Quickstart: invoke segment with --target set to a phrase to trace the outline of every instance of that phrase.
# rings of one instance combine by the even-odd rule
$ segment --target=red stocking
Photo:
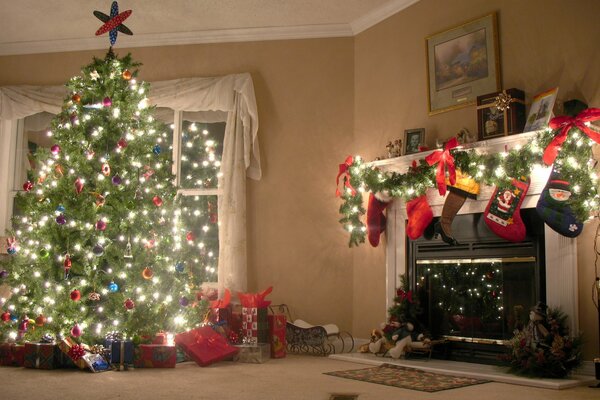
[[[430,206],[427,201],[426,194],[413,199],[406,203],[406,209],[408,217],[408,223],[406,227],[406,235],[412,240],[418,239],[423,233],[426,228],[431,222],[433,218],[433,213]]]
[[[511,184],[500,187],[496,187],[484,213],[485,221],[488,227],[498,236],[512,242],[520,242],[524,240],[526,235],[526,228],[521,218],[520,212],[521,204],[527,193],[530,183],[530,179],[528,178],[524,181],[513,179]]]
[[[370,193],[367,214],[367,218],[368,238],[370,243],[373,247],[377,247],[379,243],[381,233],[385,231],[386,223],[386,218],[383,212],[390,203],[378,199],[373,193]]]

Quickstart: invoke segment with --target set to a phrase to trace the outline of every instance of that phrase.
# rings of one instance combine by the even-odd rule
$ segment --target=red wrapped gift
[[[177,361],[177,356],[176,347],[172,346],[157,344],[141,344],[135,348],[134,359],[134,367],[139,368],[174,368]]]
[[[24,366],[25,346],[12,343],[2,343],[0,346],[0,366]]]
[[[175,335],[175,343],[181,347],[187,355],[195,361],[199,366],[207,366],[215,362],[229,358],[238,353],[239,349],[229,344],[226,339],[214,331],[211,327],[205,326],[206,327],[197,328],[190,331]]]
[[[286,316],[283,314],[275,314],[273,315],[268,315],[269,331],[269,336],[271,348],[271,358],[284,358],[286,355]]]

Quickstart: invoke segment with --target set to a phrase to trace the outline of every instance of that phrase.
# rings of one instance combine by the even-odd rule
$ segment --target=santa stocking
[[[496,187],[484,212],[485,222],[490,229],[499,237],[512,242],[520,242],[524,240],[526,235],[526,229],[520,214],[521,205],[530,185],[530,179],[518,180],[513,178],[510,184]]]
[[[431,222],[433,218],[433,213],[425,195],[413,199],[406,203],[406,209],[408,217],[408,223],[406,227],[406,235],[412,240],[418,239],[423,233],[426,228]]]
[[[570,188],[570,183],[562,178],[559,173],[553,170],[547,183],[539,198],[536,208],[537,212],[547,225],[555,231],[564,236],[573,238],[578,236],[583,231],[583,223],[579,221],[569,206],[569,199],[573,194]]]
[[[388,197],[380,192],[376,194],[370,193],[367,214],[367,218],[368,238],[370,243],[373,247],[377,247],[379,243],[381,233],[385,231],[386,223],[386,218],[383,212],[389,204],[392,199]]]

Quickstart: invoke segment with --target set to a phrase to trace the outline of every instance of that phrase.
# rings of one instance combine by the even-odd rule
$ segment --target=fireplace
[[[427,255],[435,254],[437,259],[441,251],[452,252],[456,250],[464,251],[466,256],[446,254],[445,260],[464,259],[481,269],[480,260],[486,259],[485,263],[502,260],[502,276],[513,282],[516,278],[512,272],[530,268],[526,266],[526,257],[534,257],[533,278],[538,286],[527,296],[544,301],[551,307],[558,307],[569,316],[569,328],[572,333],[578,334],[577,239],[564,238],[543,224],[528,230],[537,233],[511,249],[511,255],[493,254],[491,247],[500,248],[506,246],[487,229],[481,217],[493,191],[492,187],[483,186],[477,200],[468,199],[460,210],[453,227],[461,246],[450,246],[441,242],[423,242],[418,254],[423,254],[422,262],[433,259]],[[400,284],[400,276],[404,274],[410,275],[409,243],[405,234],[407,217],[405,202],[395,201],[387,208],[386,249],[386,307],[393,305],[396,289]],[[478,321],[466,319],[447,324],[452,330],[443,331],[444,326],[437,328],[449,335],[460,337],[460,343],[470,343],[473,349],[492,346],[498,347],[497,342],[511,335],[509,328],[517,322],[511,322],[515,317],[505,313],[501,316],[503,329],[491,335],[489,323],[483,330]],[[522,204],[522,214],[525,219],[536,218],[535,207],[550,172],[549,168],[538,166],[532,171],[530,188]],[[488,152],[498,152],[527,143],[536,133],[529,132],[466,145]],[[376,161],[371,164],[384,171],[405,172],[414,161],[428,156],[427,151],[392,159]],[[428,189],[427,199],[436,217],[440,216],[445,198],[439,195],[435,189]],[[475,227],[470,237],[463,236],[468,230],[463,229],[463,223]],[[471,360],[472,349],[464,352],[464,359]],[[514,299],[513,303],[522,302],[525,309],[525,299]],[[523,253],[528,247],[534,254],[527,255]],[[417,274],[412,279],[415,288]],[[507,303],[501,307],[515,307]],[[454,354],[461,354],[457,349]],[[466,333],[470,328],[471,334]],[[475,328],[479,329],[475,335]]]
[[[460,244],[456,246],[449,246],[440,239],[428,240],[421,238],[415,241],[407,241],[408,276],[411,287],[419,300],[422,312],[419,316],[419,325],[427,329],[432,337],[446,339],[449,343],[443,356],[452,359],[492,363],[497,362],[497,355],[503,351],[503,343],[512,337],[515,329],[524,327],[528,320],[529,309],[539,301],[545,301],[545,276],[544,231],[543,224],[534,209],[523,210],[522,215],[528,234],[524,242],[512,243],[497,237],[487,229],[481,213],[457,216],[453,225],[455,236]]]

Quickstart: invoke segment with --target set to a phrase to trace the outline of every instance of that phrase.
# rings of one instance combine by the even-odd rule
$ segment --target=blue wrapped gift
[[[134,346],[132,341],[128,340],[114,340],[107,339],[105,342],[104,347],[110,349],[110,360],[111,364],[116,364],[119,366],[119,370],[126,369],[134,364]]]

